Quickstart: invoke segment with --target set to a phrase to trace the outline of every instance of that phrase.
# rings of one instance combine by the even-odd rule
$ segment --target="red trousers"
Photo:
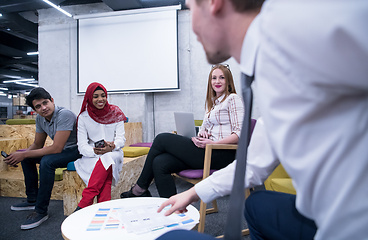
[[[96,164],[88,182],[88,186],[83,190],[82,194],[82,198],[78,205],[79,207],[83,208],[89,206],[93,204],[94,197],[97,196],[97,202],[102,202],[111,200],[111,196],[112,174],[112,165],[106,171],[105,169],[100,159],[99,159]]]

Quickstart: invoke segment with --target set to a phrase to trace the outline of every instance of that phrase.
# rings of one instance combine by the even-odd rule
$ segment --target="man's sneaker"
[[[27,201],[21,203],[20,204],[14,205],[11,206],[11,210],[16,211],[30,210],[34,210],[35,208],[35,206],[36,202],[31,203]]]
[[[40,214],[36,212],[34,212],[28,216],[26,221],[21,225],[21,229],[25,230],[27,229],[31,229],[37,227],[43,223],[43,222],[47,220],[49,216],[48,216],[47,212],[46,214]]]

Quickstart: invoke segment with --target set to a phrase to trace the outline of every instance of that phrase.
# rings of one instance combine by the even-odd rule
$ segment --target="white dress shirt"
[[[86,184],[87,186],[91,174],[98,160],[100,159],[103,165],[106,170],[112,165],[113,178],[112,183],[113,187],[119,180],[119,174],[123,166],[123,158],[124,154],[121,148],[124,147],[125,141],[124,121],[110,124],[101,124],[96,122],[89,116],[87,111],[85,111],[79,116],[77,129],[78,143],[78,150],[83,156],[75,162],[75,167],[77,172]],[[113,141],[115,145],[115,149],[111,152],[106,153],[102,155],[98,155],[94,153],[94,143],[103,139],[110,142]]]
[[[262,118],[259,118],[256,123],[248,149],[248,157],[247,162],[245,184],[246,188],[249,188],[262,185],[264,181],[269,175],[279,164],[278,160],[275,158],[268,141],[265,131],[265,127]],[[207,203],[219,197],[229,195],[231,191],[233,183],[236,164],[236,160],[224,168],[215,172],[209,177],[195,185],[195,189],[198,195],[203,201]]]
[[[266,129],[264,143],[270,147],[268,156],[257,157],[264,152],[254,153],[257,146],[254,141],[260,142],[254,131],[249,147],[246,177],[246,188],[262,182],[273,170],[278,158],[291,177],[297,192],[296,207],[301,214],[315,221],[318,228],[315,239],[368,239],[368,73],[368,2],[363,0],[341,1],[304,1],[274,0],[266,1],[259,16],[255,19],[248,30],[242,47],[241,70],[247,74],[255,67],[255,86],[259,96],[259,105]],[[232,183],[233,177],[222,173],[233,167],[234,163],[223,170],[218,171],[207,180],[200,183],[195,188],[198,195],[207,201],[230,192]],[[261,45],[254,44],[259,38]],[[253,57],[246,54],[257,52]],[[222,179],[215,179],[219,174]],[[257,162],[252,158],[259,158]]]

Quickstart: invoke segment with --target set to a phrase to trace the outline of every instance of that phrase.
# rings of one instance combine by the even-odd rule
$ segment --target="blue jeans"
[[[35,211],[41,214],[46,214],[49,203],[54,183],[55,173],[55,168],[62,168],[66,167],[68,163],[77,159],[81,157],[78,151],[78,147],[74,146],[63,150],[61,153],[46,155],[40,158],[28,158],[24,159],[21,163],[25,179],[27,201],[32,202],[36,201]],[[40,181],[39,188],[38,185],[38,175],[36,165],[38,162],[40,165],[39,169]]]

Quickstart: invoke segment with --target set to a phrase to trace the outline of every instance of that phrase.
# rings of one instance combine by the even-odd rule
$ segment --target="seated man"
[[[16,205],[11,206],[11,210],[17,211],[26,210],[34,210],[34,212],[28,216],[26,221],[21,225],[21,229],[28,229],[35,228],[48,219],[47,211],[54,182],[55,172],[56,168],[66,167],[68,163],[81,157],[78,151],[77,145],[76,124],[76,115],[72,112],[64,108],[55,106],[54,100],[51,96],[45,89],[39,87],[33,89],[26,98],[26,103],[39,114],[36,119],[36,130],[34,143],[25,151],[12,153],[3,161],[12,166],[16,166],[20,161],[22,166],[25,179],[27,201]],[[47,136],[54,140],[51,146],[44,147]],[[38,176],[36,163],[40,164],[39,170],[40,174],[40,183],[38,188]]]

